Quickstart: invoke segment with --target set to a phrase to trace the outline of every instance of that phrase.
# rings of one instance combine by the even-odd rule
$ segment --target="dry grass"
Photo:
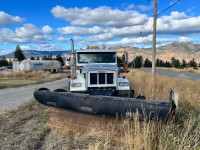
[[[5,71],[0,71],[0,89],[5,88],[15,87],[32,84],[39,83],[41,83],[55,80],[67,77],[69,74],[69,72],[59,73],[51,73],[47,71],[46,72],[42,71],[36,71],[28,72],[18,71],[9,70]]]
[[[136,90],[135,91],[135,95],[143,95],[147,97],[148,99],[163,100],[169,100],[169,93],[170,89],[172,89],[179,94],[179,102],[188,102],[193,105],[196,106],[200,107],[200,82],[199,80],[195,81],[170,77],[162,75],[156,74],[156,79],[155,86],[152,86],[152,80],[151,73],[139,70],[130,70],[132,71],[128,74],[124,74],[129,80],[131,84],[132,89]]]
[[[165,100],[169,100],[169,90],[172,89],[179,94],[179,108],[177,112],[178,118],[178,122],[175,124],[169,121],[169,122],[140,121],[136,118],[127,121],[126,118],[121,125],[122,131],[120,131],[121,136],[116,138],[116,134],[112,134],[118,131],[112,129],[118,124],[113,124],[110,130],[106,130],[102,129],[101,132],[104,131],[104,134],[96,134],[101,136],[97,143],[92,143],[92,145],[89,145],[89,149],[123,149],[150,150],[154,149],[165,150],[181,150],[185,149],[187,150],[191,149],[198,150],[200,149],[200,81],[193,81],[157,75],[157,80],[154,87],[152,85],[151,74],[140,70],[132,70],[129,74],[125,74],[131,83],[131,85],[135,90],[136,96],[141,94],[146,96],[150,99]]]
[[[61,129],[52,128],[45,126],[45,122],[48,118],[49,110],[47,107],[41,105],[34,101],[32,101],[23,106],[16,111],[6,113],[0,117],[0,149],[77,149],[99,150],[103,149],[108,150],[112,149],[143,150],[199,150],[200,148],[200,82],[173,78],[160,75],[157,75],[157,81],[154,88],[152,88],[151,78],[151,74],[140,70],[133,70],[125,76],[130,79],[131,85],[135,90],[136,95],[142,94],[150,98],[161,100],[168,100],[169,96],[169,91],[171,88],[177,92],[178,92],[179,96],[178,122],[175,124],[171,122],[151,121],[139,121],[137,117],[133,119],[122,119],[120,123],[96,124],[92,124],[87,133],[79,130],[72,130],[72,127],[68,126]]]
[[[14,110],[1,114],[0,115],[0,149],[35,149],[39,148],[42,144],[43,139],[44,137],[50,130],[49,128],[45,126],[45,124],[48,118],[50,110],[51,109],[47,107],[40,104],[34,100],[31,100],[31,101],[24,104],[19,107],[18,109]]]
[[[160,67],[156,67],[159,69],[168,70],[169,71],[182,72],[187,73],[200,74],[200,67],[197,68],[199,69],[194,69],[190,67],[191,68],[176,69],[178,68],[170,68]]]

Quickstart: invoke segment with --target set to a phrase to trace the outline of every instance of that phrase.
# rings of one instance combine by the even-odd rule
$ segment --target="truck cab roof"
[[[100,52],[98,53],[103,52],[116,52],[116,50],[112,49],[84,49],[80,50],[76,50],[75,49],[76,53],[83,52],[87,52],[85,53],[90,52]]]

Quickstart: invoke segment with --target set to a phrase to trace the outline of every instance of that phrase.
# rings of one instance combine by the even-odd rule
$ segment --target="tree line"
[[[24,55],[22,50],[18,44],[15,49],[14,58],[19,61],[25,60],[26,59]],[[51,55],[47,55],[49,56],[44,55],[42,58],[42,60],[56,60],[61,62],[61,63],[63,67],[64,63],[62,56],[61,58],[61,54],[57,54],[56,58],[55,59],[51,57],[53,56]],[[5,57],[5,56],[1,59],[0,60],[0,67],[5,66],[12,66],[12,62],[10,61],[9,63],[7,60]],[[30,59],[33,60],[40,60],[40,59],[39,57],[35,58],[34,58],[32,55]]]
[[[185,59],[184,59],[181,61],[177,59],[174,56],[173,58],[172,56],[171,61],[164,61],[158,58],[157,57],[156,63],[156,67],[162,67],[173,68],[171,67],[178,68],[182,68],[193,67],[194,69],[198,69],[198,65],[200,68],[200,63],[198,64],[194,59],[194,58],[188,62],[187,63]],[[142,56],[137,56],[132,60],[134,61],[129,62],[128,66],[134,68],[148,67],[152,67],[152,63],[147,57],[143,62],[143,60]],[[123,63],[124,63],[124,58],[123,56],[121,57],[117,57],[118,64]]]

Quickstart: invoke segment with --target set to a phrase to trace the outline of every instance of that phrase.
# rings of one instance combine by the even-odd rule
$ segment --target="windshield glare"
[[[115,63],[116,61],[115,52],[106,52],[96,53],[93,52],[89,53],[78,53],[78,63]]]

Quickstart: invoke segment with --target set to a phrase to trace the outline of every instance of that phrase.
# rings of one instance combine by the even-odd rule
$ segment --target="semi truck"
[[[58,108],[62,108],[84,113],[96,115],[121,116],[134,118],[138,115],[140,119],[171,119],[176,120],[176,109],[178,105],[178,96],[172,89],[170,92],[169,101],[151,100],[145,98],[147,97],[140,95],[134,95],[134,90],[130,86],[130,84],[128,80],[125,76],[121,77],[118,76],[118,71],[116,55],[116,50],[110,49],[105,49],[105,45],[102,50],[96,46],[89,46],[85,49],[79,50],[74,50],[74,43],[71,38],[71,74],[70,79],[68,83],[68,91],[61,89],[56,89],[53,91],[51,91],[47,88],[42,88],[34,90],[34,96],[37,101],[47,106]]]
[[[118,75],[118,71],[116,54],[116,50],[112,49],[107,49],[106,50],[104,45],[102,50],[97,46],[87,46],[87,49],[75,50],[77,51],[74,50],[73,41],[72,40],[72,45],[71,66],[71,79],[69,82],[69,88],[71,92],[80,92],[87,93],[88,91],[92,91],[96,90],[100,91],[105,90],[109,91],[120,90],[131,90],[129,81],[124,77],[126,76],[120,77]]]

